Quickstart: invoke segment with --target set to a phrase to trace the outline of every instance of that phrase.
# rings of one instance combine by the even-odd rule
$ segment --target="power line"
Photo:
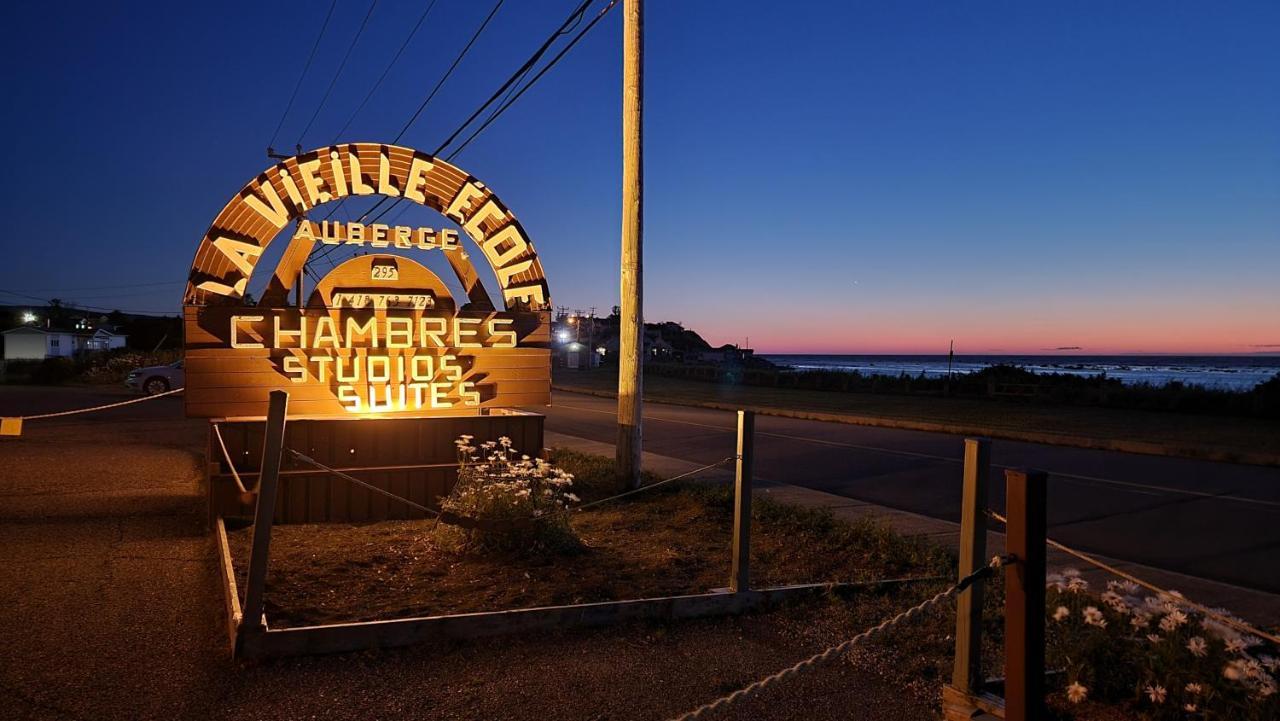
[[[393,143],[398,142],[403,135],[435,96],[463,59],[503,4],[504,0],[498,0],[494,6],[453,61],[449,67],[396,137]],[[327,213],[323,220],[331,219],[345,202],[347,198],[343,198]],[[382,198],[362,216],[361,221],[365,217],[379,208],[388,199]],[[328,247],[316,256],[317,260],[322,259],[333,253],[336,247]]]
[[[523,64],[440,145],[432,155],[437,156],[491,105],[519,83],[541,59],[558,38],[573,31],[581,21],[587,9],[596,0],[584,0],[566,18],[562,23]],[[507,95],[494,114],[487,119],[480,129],[484,129],[523,94],[557,62],[617,3],[613,0],[555,56],[551,62],[513,96]],[[499,1],[450,69],[407,123],[393,142],[398,142],[455,67],[501,5],[503,0]],[[390,205],[367,221],[375,223],[396,207],[404,199],[385,196],[359,217],[359,222],[366,222],[367,218],[389,201]],[[317,259],[326,258],[340,246],[329,246],[318,255]],[[467,144],[478,135],[478,131],[467,139]]]
[[[554,66],[616,5],[617,0],[611,0],[585,27],[526,84],[508,100],[504,101],[492,115],[482,124],[459,146],[446,157],[446,161],[451,161],[504,112],[518,101],[520,97]]]
[[[578,25],[587,8],[596,0],[584,0],[523,64],[478,108],[431,154],[437,156],[478,117],[491,105],[517,84],[537,63],[545,54],[557,38],[570,32]],[[376,222],[399,204],[403,198],[395,198],[388,207],[368,222]],[[361,222],[391,198],[384,197],[360,218]],[[598,16],[588,27],[598,21]],[[563,57],[564,50],[556,58]],[[610,8],[606,7],[605,12]]]
[[[338,68],[330,82],[315,111],[299,136],[297,144],[301,145],[311,127],[330,95],[346,65],[352,52],[360,39],[377,4],[377,0],[373,0],[361,24],[353,38]]]
[[[335,136],[331,144],[336,144],[338,140],[359,114],[380,86],[415,36],[438,0],[431,0],[397,51],[372,87],[356,108],[343,126]]]
[[[504,0],[498,0],[448,69],[396,136],[392,143],[397,143],[414,123],[439,90],[463,59],[503,4]]]
[[[595,0],[584,0],[570,15],[555,32],[550,35],[547,39],[523,65],[500,87],[431,154],[437,156],[482,113],[525,73],[540,60],[557,38],[572,31],[568,29],[584,14],[587,8]]]
[[[60,307],[70,310],[83,310],[103,312],[117,312],[142,315],[179,315],[174,312],[148,310],[144,311],[138,310],[129,310],[88,305],[66,301],[61,303]],[[47,305],[52,305],[52,299],[42,298],[6,290],[0,288],[0,294],[11,295],[37,301]]]
[[[76,292],[88,290],[104,290],[120,288],[133,288],[163,286],[181,285],[185,285],[187,281],[163,281],[165,282],[143,283],[135,283],[115,285],[97,286],[74,288],[50,288],[22,289],[16,292],[24,293],[39,292]]]
[[[268,146],[269,153],[274,145],[283,124],[293,105],[302,83],[311,65],[332,15],[337,0],[332,0],[320,31],[312,48],[303,69],[293,90],[287,105],[274,131]]]

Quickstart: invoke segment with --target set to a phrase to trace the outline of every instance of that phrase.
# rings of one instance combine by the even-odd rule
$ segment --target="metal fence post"
[[[265,580],[267,572],[271,531],[276,506],[278,479],[284,443],[285,421],[289,395],[284,391],[271,391],[255,509],[251,551],[248,568],[241,634],[259,629],[262,623]]]
[[[991,443],[988,439],[965,439],[958,576],[962,579],[986,564],[986,530],[987,490],[989,479]],[[975,692],[982,680],[981,660],[982,615],[984,595],[984,582],[979,578],[957,597],[956,639],[952,686],[967,693]]]
[[[732,566],[729,587],[734,593],[749,590],[749,566],[751,507],[754,443],[754,411],[738,410],[737,455],[735,482],[734,515],[732,550]]]
[[[1037,721],[1045,715],[1045,596],[1047,509],[1047,474],[1042,471],[1006,470],[1007,551],[1011,558],[1005,569],[1006,593],[1005,624],[1005,721]]]

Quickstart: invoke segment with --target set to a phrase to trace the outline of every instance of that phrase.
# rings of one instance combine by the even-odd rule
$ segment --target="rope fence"
[[[114,403],[80,409],[76,409],[58,412],[23,416],[17,416],[23,420],[48,419],[104,410],[148,401],[183,392],[185,388],[179,388],[156,394]]]
[[[284,449],[295,459],[386,497],[400,502],[410,507],[428,514],[432,517],[449,522],[461,520],[456,514],[438,511],[354,477],[340,470],[328,466],[292,448]],[[618,494],[553,513],[521,520],[529,523],[549,520],[583,511],[589,508],[630,496],[678,481],[737,460],[735,455],[692,470],[685,473]],[[512,523],[513,519],[490,519],[477,518],[469,520],[474,522],[505,523]]]
[[[214,423],[212,427],[223,456],[238,489],[241,494],[249,494],[250,492],[246,487],[241,478],[229,454],[220,430],[220,424]]]
[[[1084,552],[1074,549],[1052,539],[1046,539],[1047,545],[1076,558],[1092,566],[1142,587],[1157,594],[1163,599],[1167,599],[1197,611],[1210,618],[1243,633],[1251,634],[1280,645],[1280,636],[1264,631],[1238,619],[1213,610],[1178,593],[1160,587],[1102,561]],[[1007,517],[989,509],[985,514],[1001,523],[1007,523]]]
[[[674,718],[673,721],[692,721],[750,697],[775,683],[838,658],[859,644],[886,631],[968,588],[975,581],[990,575],[1008,560],[1001,556],[996,556],[985,566],[976,570],[950,587],[853,637],[731,693]]]

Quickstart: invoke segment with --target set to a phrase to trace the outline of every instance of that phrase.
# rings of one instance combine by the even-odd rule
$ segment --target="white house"
[[[127,334],[120,334],[106,328],[99,328],[88,338],[87,345],[87,349],[94,351],[103,351],[126,347]]]
[[[47,329],[30,326],[24,326],[3,331],[4,339],[4,360],[40,360],[51,357],[71,357],[79,353],[92,350],[106,350],[124,347],[127,336],[101,328],[93,333]]]

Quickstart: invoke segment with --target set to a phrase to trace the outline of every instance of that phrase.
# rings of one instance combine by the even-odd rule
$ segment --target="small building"
[[[125,347],[127,336],[106,328],[100,328],[92,333],[60,329],[48,329],[31,326],[24,326],[3,331],[4,341],[3,359],[7,361],[18,360],[42,360],[46,358],[69,357],[91,351],[102,351]]]
[[[117,332],[117,329],[108,327],[100,327],[89,336],[87,344],[87,350],[94,351],[106,351],[126,347],[127,335]]]

